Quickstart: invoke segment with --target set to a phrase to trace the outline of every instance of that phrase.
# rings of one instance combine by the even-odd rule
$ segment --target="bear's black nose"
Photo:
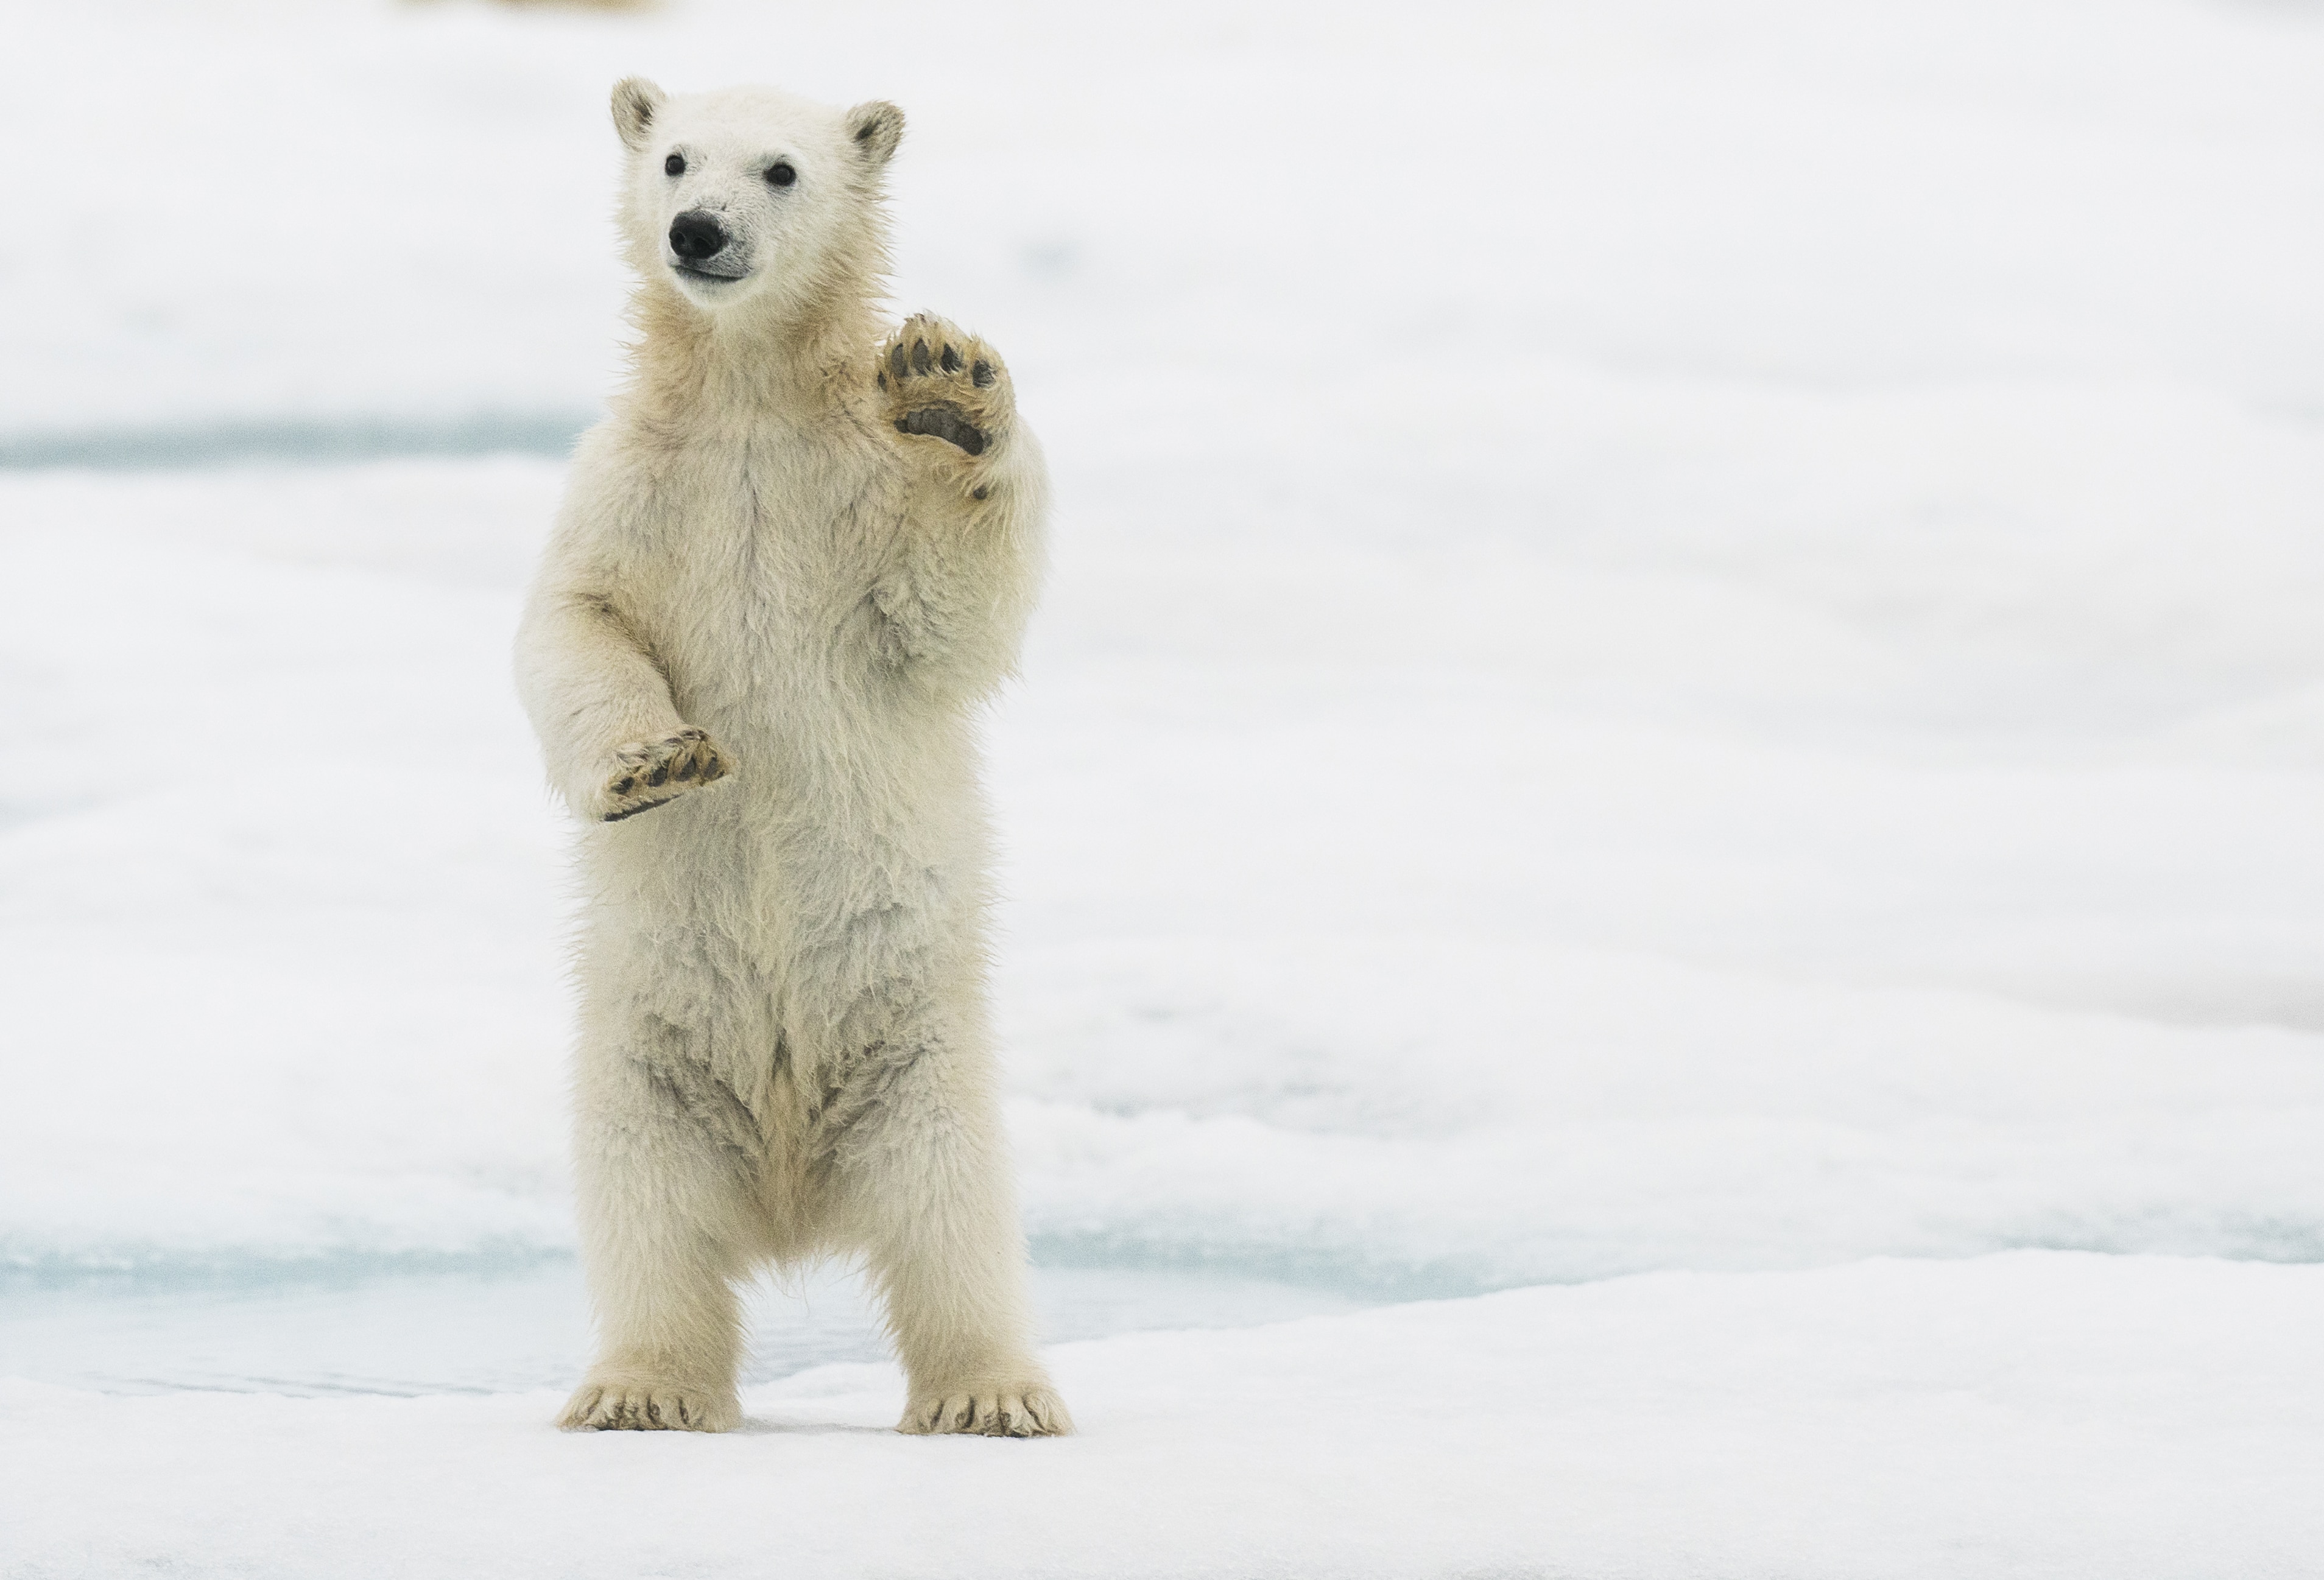
[[[672,222],[669,234],[670,249],[679,259],[691,262],[707,259],[725,248],[730,238],[717,218],[708,212],[697,209],[680,215]]]

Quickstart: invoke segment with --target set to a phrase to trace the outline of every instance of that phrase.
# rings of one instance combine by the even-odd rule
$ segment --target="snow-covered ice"
[[[440,4],[98,1],[9,20],[41,61],[4,100],[0,271],[0,1575],[855,1574],[2292,1576],[2323,1574],[2324,1369],[2324,14],[2286,4],[1630,5],[788,8],[682,0],[635,17]],[[903,102],[898,300],[942,308],[1006,346],[1060,482],[1057,569],[1025,671],[990,729],[1010,889],[999,990],[1028,1224],[1081,1438],[1023,1446],[881,1438],[897,1385],[846,1288],[765,1296],[750,1431],[730,1439],[560,1438],[543,1424],[579,1336],[562,1160],[561,833],[505,680],[517,591],[562,479],[557,454],[613,377],[621,283],[609,243],[604,87],[633,69],[679,86],[763,76],[829,99]]]
[[[748,1392],[741,1434],[563,1437],[540,1426],[562,1393],[353,1400],[192,1392],[130,1398],[0,1382],[0,1459],[25,1573],[223,1573],[253,1577],[838,1574],[899,1575],[1758,1575],[1858,1580],[1864,1575],[2220,1576],[2270,1580],[2311,1575],[2324,1535],[2313,1414],[2323,1395],[2324,1270],[2026,1252],[1959,1263],[1871,1262],[1795,1274],[1672,1272],[1234,1331],[1140,1333],[1052,1352],[1085,1435],[1047,1443],[903,1439],[888,1429],[902,1394],[890,1367],[832,1365]]]

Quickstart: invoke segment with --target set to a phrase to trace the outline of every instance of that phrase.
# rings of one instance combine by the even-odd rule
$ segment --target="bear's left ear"
[[[844,119],[853,142],[874,170],[885,165],[894,153],[903,134],[904,116],[899,106],[885,101],[869,101],[849,110]]]

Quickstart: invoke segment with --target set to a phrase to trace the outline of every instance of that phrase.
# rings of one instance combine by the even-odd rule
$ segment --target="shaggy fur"
[[[862,1259],[881,1294],[910,1385],[902,1430],[1039,1435],[1070,1430],[1070,1419],[1029,1346],[1021,1237],[997,1111],[985,985],[988,842],[973,716],[1011,667],[1038,578],[1047,479],[1001,357],[977,338],[926,316],[883,337],[873,316],[886,262],[881,178],[902,133],[901,112],[877,102],[841,114],[765,89],[674,97],[633,78],[613,90],[613,117],[626,151],[620,221],[637,277],[635,375],[608,419],[586,436],[519,634],[518,681],[558,793],[586,822],[576,1155],[582,1234],[602,1347],[560,1422],[569,1428],[732,1428],[741,1337],[735,1283],[760,1266],[835,1254]],[[729,246],[688,274],[669,238],[678,216],[712,216]]]

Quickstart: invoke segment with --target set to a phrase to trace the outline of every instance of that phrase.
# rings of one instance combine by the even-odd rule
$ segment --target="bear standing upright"
[[[1047,474],[1000,357],[976,338],[927,316],[882,338],[874,316],[887,262],[881,182],[903,131],[900,111],[877,101],[842,113],[755,87],[674,97],[636,78],[614,87],[612,111],[625,152],[619,218],[637,284],[634,378],[584,441],[518,635],[518,682],[557,790],[585,824],[576,1137],[579,1218],[601,1348],[559,1421],[569,1428],[725,1429],[738,1422],[739,1281],[758,1266],[832,1254],[861,1260],[880,1291],[909,1383],[901,1429],[1031,1436],[1070,1431],[1070,1418],[1030,1347],[1023,1247],[999,1116],[985,985],[989,843],[973,716],[1011,667],[1039,579]]]

